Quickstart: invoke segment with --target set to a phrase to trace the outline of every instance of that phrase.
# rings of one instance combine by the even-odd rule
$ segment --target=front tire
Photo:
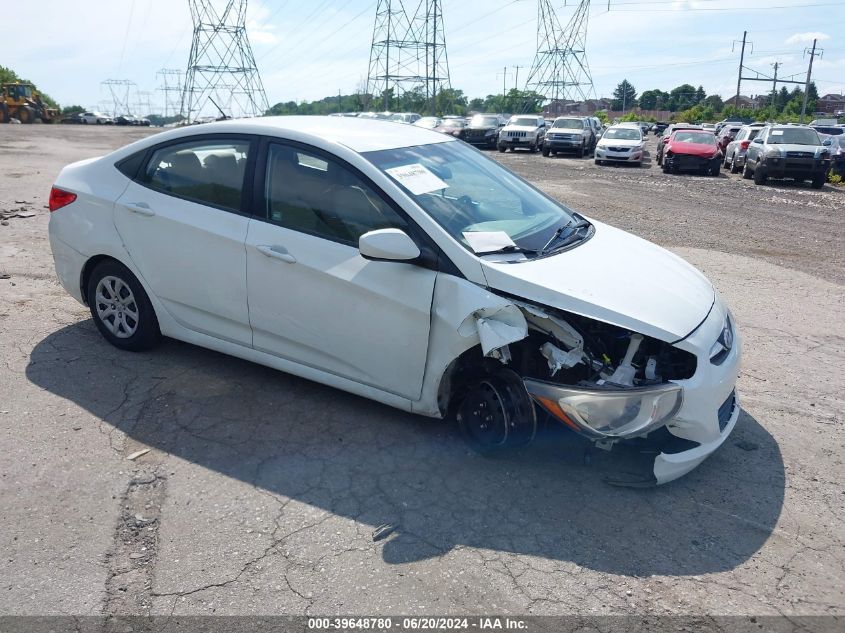
[[[767,177],[764,171],[759,168],[755,168],[753,175],[753,180],[756,185],[763,185],[767,182]]]
[[[547,157],[549,157],[550,153],[550,149],[549,148],[544,146],[542,149],[542,156]]]
[[[154,309],[141,284],[129,269],[115,260],[105,260],[96,265],[89,277],[86,292],[89,307],[96,326],[105,339],[116,347],[129,351],[142,351],[154,347],[162,338]]]
[[[811,187],[815,189],[820,189],[824,186],[826,179],[825,173],[813,178],[811,182]]]
[[[582,145],[577,152],[577,156],[578,158],[582,158],[585,156],[586,150],[585,146],[583,145]]]

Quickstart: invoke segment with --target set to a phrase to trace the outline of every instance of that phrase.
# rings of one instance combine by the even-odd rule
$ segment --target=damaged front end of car
[[[533,440],[544,414],[603,450],[631,447],[652,456],[653,466],[642,476],[612,483],[640,486],[654,485],[675,479],[699,464],[730,432],[739,412],[732,386],[736,376],[733,366],[724,372],[729,375],[731,428],[699,412],[707,406],[708,394],[696,393],[687,412],[682,414],[689,384],[696,389],[712,377],[694,379],[706,355],[698,353],[702,343],[674,344],[584,316],[511,298],[506,305],[474,311],[460,326],[476,328],[483,358],[478,359],[478,347],[461,356],[451,376],[454,414],[465,437],[482,453],[523,445]],[[734,329],[725,307],[714,304],[701,326],[706,328],[702,341],[713,336],[709,322],[723,319],[730,331],[721,330],[721,349],[707,348],[717,360],[733,347]],[[676,463],[668,467],[660,461],[667,459]],[[682,453],[690,457],[686,460],[675,457]]]

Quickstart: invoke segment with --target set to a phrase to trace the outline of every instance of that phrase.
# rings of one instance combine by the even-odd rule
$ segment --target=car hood
[[[508,125],[503,128],[503,131],[522,131],[533,132],[539,129],[535,126],[528,126]]]
[[[668,144],[666,149],[678,154],[685,154],[710,158],[718,149],[717,144],[705,144],[684,142],[670,141]]]
[[[706,318],[715,300],[715,290],[707,278],[683,259],[654,244],[608,225],[591,220],[596,228],[593,237],[574,248],[549,257],[513,263],[483,259],[482,268],[490,288],[529,301],[589,317],[672,343],[687,336]]]
[[[569,128],[557,127],[553,127],[548,130],[549,133],[556,133],[573,134],[578,133],[582,134],[586,132],[583,128]]]
[[[611,139],[603,138],[599,141],[599,145],[603,147],[606,146],[614,146],[631,147],[641,145],[644,141],[629,139]]]
[[[466,129],[479,130],[493,130],[498,129],[498,126],[494,126],[474,125],[468,125]]]

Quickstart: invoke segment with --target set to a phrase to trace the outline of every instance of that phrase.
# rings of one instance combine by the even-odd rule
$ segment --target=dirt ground
[[[152,131],[68,126],[0,126],[0,210],[23,209],[33,217],[12,217],[0,232],[0,289],[0,614],[581,614],[845,615],[845,396],[845,189],[784,185],[758,187],[738,177],[667,176],[649,162],[642,168],[596,167],[591,159],[491,154],[570,207],[667,246],[706,272],[732,307],[746,343],[739,388],[744,412],[731,439],[694,473],[665,487],[643,490],[615,488],[603,483],[613,461],[602,453],[588,463],[566,435],[550,432],[516,455],[490,461],[470,453],[448,425],[407,414],[301,379],[175,341],[143,355],[120,352],[100,338],[86,309],[67,296],[55,279],[47,237],[49,188],[62,165],[116,148]],[[397,526],[390,536],[374,542],[373,531],[383,523]]]

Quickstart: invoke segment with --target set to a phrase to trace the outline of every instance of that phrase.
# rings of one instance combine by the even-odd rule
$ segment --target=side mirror
[[[359,241],[359,253],[366,259],[380,261],[405,261],[417,259],[421,254],[420,250],[414,241],[402,230],[393,228],[370,231],[360,236]]]
[[[763,144],[763,142],[762,138],[755,138],[752,142],[756,144]]]
[[[823,141],[822,145],[827,146],[831,146],[832,144],[832,139],[828,138]]]

